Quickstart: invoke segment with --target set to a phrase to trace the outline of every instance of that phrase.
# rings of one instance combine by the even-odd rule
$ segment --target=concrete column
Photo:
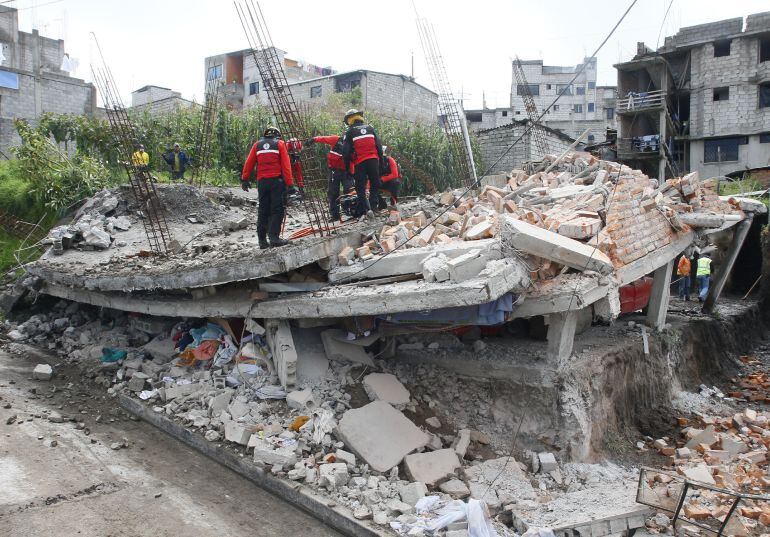
[[[659,114],[660,137],[659,158],[659,184],[661,185],[665,182],[666,174],[666,163],[667,157],[665,151],[667,124],[666,118],[667,116],[667,102],[664,96],[663,107]],[[661,79],[661,89],[663,92],[667,92],[668,86],[668,67],[664,64],[662,67],[663,71]]]
[[[674,260],[672,260],[655,270],[652,289],[648,304],[647,323],[651,328],[658,330],[662,329],[666,322],[667,308],[669,303],[671,279],[672,275]]]
[[[569,358],[572,353],[578,318],[578,310],[572,310],[564,312],[549,314],[547,318],[548,329],[547,336],[548,348],[547,352],[548,356],[548,361],[552,364],[557,364],[561,361]]]
[[[737,224],[733,234],[733,238],[728,249],[724,262],[720,268],[718,274],[713,278],[705,301],[702,310],[705,313],[711,313],[724,287],[727,278],[742,247],[753,220],[753,213],[746,213],[746,218]]]

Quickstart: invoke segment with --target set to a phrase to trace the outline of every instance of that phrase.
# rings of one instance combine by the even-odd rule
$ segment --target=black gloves
[[[311,146],[316,143],[315,142],[314,138],[309,138],[304,142],[302,143],[306,146]]]
[[[242,179],[241,184],[242,190],[248,192],[250,188],[250,183],[247,179],[247,181],[243,181]]]

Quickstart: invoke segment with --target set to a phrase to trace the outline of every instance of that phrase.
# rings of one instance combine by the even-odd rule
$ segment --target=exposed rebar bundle
[[[451,90],[443,61],[432,26],[426,19],[417,17],[417,23],[418,31],[433,85],[438,94],[438,103],[439,113],[443,120],[443,126],[449,142],[451,152],[457,167],[464,178],[464,184],[469,187],[477,182],[476,172],[464,113],[461,103],[454,98]]]
[[[151,252],[160,255],[168,254],[171,246],[172,238],[164,213],[165,211],[158,197],[152,177],[146,167],[134,161],[133,156],[135,145],[139,143],[137,131],[131,121],[119,95],[112,73],[99,49],[102,65],[97,67],[92,66],[92,73],[94,82],[102,96],[104,106],[121,163],[126,170],[133,193],[141,213],[141,218],[148,240]]]
[[[252,0],[236,0],[234,4],[249,45],[250,51],[262,78],[272,112],[285,140],[296,139],[302,141],[310,137],[309,131],[305,117],[301,114],[290,89],[281,59],[274,45],[260,6]],[[308,152],[302,155],[302,170],[304,182],[303,204],[307,214],[313,234],[323,236],[331,231],[329,224],[331,220],[327,204],[327,179],[325,163],[313,152]]]
[[[540,116],[520,60],[517,55],[513,67],[513,72],[517,86],[517,93],[522,97],[529,120],[532,125],[530,132],[530,139],[534,141],[535,148],[539,154],[539,159],[530,153],[530,160],[541,160],[548,152],[548,146],[542,125],[538,122]],[[532,144],[529,145],[531,150]]]
[[[220,86],[218,79],[208,76],[210,65],[206,65],[207,81],[205,91],[204,102],[201,111],[201,126],[197,136],[193,155],[195,159],[190,182],[192,184],[202,188],[205,173],[211,166],[211,146],[216,118],[220,107],[220,96],[219,92]]]

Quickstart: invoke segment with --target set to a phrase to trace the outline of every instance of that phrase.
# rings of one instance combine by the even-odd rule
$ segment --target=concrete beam
[[[574,344],[574,340],[578,318],[578,309],[573,309],[568,311],[552,314],[548,316],[546,321],[548,325],[547,340],[548,346],[547,350],[548,360],[552,365],[557,365],[571,356]]]
[[[711,313],[713,310],[726,282],[728,276],[742,247],[753,221],[753,213],[747,213],[746,218],[740,222],[734,231],[733,238],[728,249],[725,259],[711,285],[702,309],[703,313]]]
[[[620,286],[633,282],[664,265],[673,259],[694,242],[695,234],[691,231],[680,233],[671,243],[637,260],[617,269],[617,279]]]
[[[648,305],[647,324],[652,328],[659,330],[665,325],[668,305],[670,296],[670,286],[674,260],[672,260],[655,270],[654,274],[653,285]]]
[[[586,307],[606,297],[611,289],[611,284],[600,284],[597,277],[578,275],[570,275],[570,278],[557,279],[541,283],[535,286],[535,291],[524,294],[522,303],[513,311],[512,318],[524,318],[561,312]]]
[[[505,243],[510,243],[515,249],[562,264],[581,271],[590,270],[604,274],[610,274],[614,269],[612,262],[603,252],[591,246],[514,218],[509,215],[502,215],[503,225],[501,236]]]
[[[329,281],[336,282],[341,280],[350,281],[400,275],[422,273],[422,262],[429,256],[435,253],[440,253],[451,259],[458,257],[476,249],[481,249],[489,254],[489,259],[498,259],[502,257],[501,243],[499,238],[474,241],[461,241],[445,244],[399,250],[383,258],[377,258],[352,265],[335,267],[329,274]]]

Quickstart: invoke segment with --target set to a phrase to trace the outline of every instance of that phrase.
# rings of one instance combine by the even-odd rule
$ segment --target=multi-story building
[[[329,97],[337,93],[347,93],[359,88],[362,108],[376,112],[383,116],[422,122],[437,123],[437,94],[417,83],[411,77],[361,69],[342,73],[338,73],[328,67],[319,67],[287,58],[284,51],[276,48],[275,52],[283,66],[285,74],[295,100],[299,103],[312,106],[328,104]],[[237,110],[268,102],[266,88],[250,50],[244,50],[205,58],[205,82],[220,81],[220,94],[229,108]]]
[[[509,106],[504,108],[486,108],[470,110],[465,110],[465,114],[469,129],[475,132],[494,128],[514,122],[514,114]]]
[[[590,128],[586,143],[603,142],[608,128],[615,129],[615,88],[611,86],[597,86],[597,68],[596,59],[586,58],[583,63],[576,66],[554,66],[544,65],[542,60],[521,60],[521,64],[526,80],[528,88],[518,83],[515,74],[512,78],[510,109],[514,120],[527,119],[527,114],[524,102],[524,95],[529,91],[539,112],[549,107],[558,94],[562,94],[558,101],[548,110],[541,123],[549,127],[563,132],[575,139],[588,128]],[[512,69],[516,69],[516,60],[512,64]],[[575,74],[585,67],[576,78]]]
[[[174,91],[169,88],[151,85],[147,85],[132,92],[131,97],[131,108],[138,111],[147,111],[152,115],[158,115],[167,114],[182,108],[187,108],[194,105],[193,101],[182,98],[180,92]]]
[[[45,112],[94,115],[96,111],[96,91],[93,85],[68,75],[72,63],[66,54],[63,41],[40,36],[36,29],[30,33],[19,31],[17,9],[0,5],[0,149],[4,151],[10,146],[19,144],[19,140],[13,124],[15,118],[33,121]]]
[[[654,52],[640,42],[633,60],[617,64],[619,98],[616,110],[619,116],[618,158],[628,163],[639,166],[658,178],[697,170],[705,178],[770,166],[770,12],[751,14],[745,19],[737,18],[683,28],[675,35],[666,38],[663,46]]]

